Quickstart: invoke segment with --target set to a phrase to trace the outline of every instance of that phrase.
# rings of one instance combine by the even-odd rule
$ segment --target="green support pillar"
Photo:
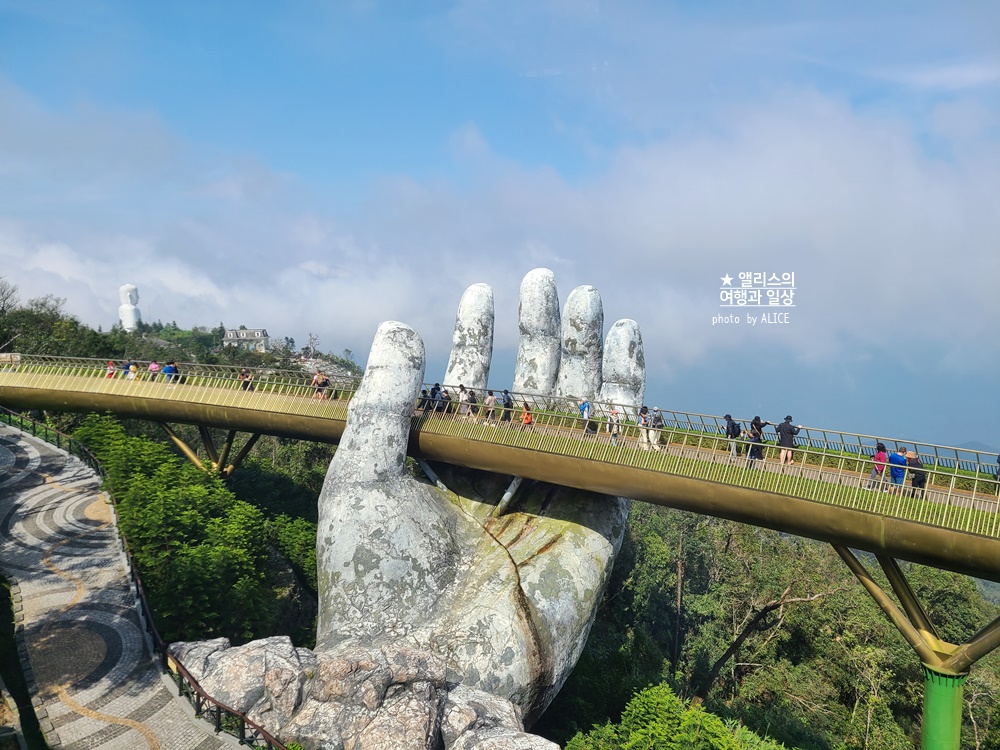
[[[924,664],[924,693],[922,739],[921,750],[960,750],[960,742],[963,706],[963,687],[968,675],[950,675],[939,672]]]

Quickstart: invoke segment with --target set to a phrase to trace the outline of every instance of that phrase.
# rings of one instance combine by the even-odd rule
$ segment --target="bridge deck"
[[[806,430],[794,466],[778,466],[775,446],[766,446],[766,459],[749,466],[745,456],[732,457],[713,417],[668,411],[668,427],[655,433],[653,447],[638,440],[639,428],[630,424],[616,447],[606,432],[588,433],[572,402],[518,395],[533,407],[534,429],[522,429],[516,412],[505,422],[499,407],[490,421],[483,412],[465,419],[455,414],[414,412],[410,444],[410,454],[477,469],[505,473],[712,515],[1000,581],[1000,512],[995,472],[985,462],[958,449],[906,443],[917,448],[926,464],[927,491],[915,491],[908,485],[893,495],[885,485],[867,488],[873,437]],[[343,432],[354,383],[337,383],[325,393],[332,398],[318,398],[303,372],[257,372],[253,390],[241,390],[236,368],[186,365],[176,381],[105,377],[104,363],[88,360],[19,357],[0,365],[0,405],[72,411],[110,411],[125,417],[184,423],[336,443]],[[595,404],[595,414],[603,415],[610,406]]]

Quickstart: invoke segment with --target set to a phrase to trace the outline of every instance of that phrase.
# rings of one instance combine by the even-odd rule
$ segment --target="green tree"
[[[74,435],[92,449],[107,471],[107,484],[118,503],[119,527],[128,540],[162,636],[169,641],[223,635],[239,642],[253,637],[267,624],[273,595],[268,586],[266,567],[273,539],[271,530],[260,510],[235,498],[218,477],[212,476],[175,456],[167,447],[143,437],[129,437],[120,423],[109,417],[86,418]]]
[[[579,733],[569,741],[565,750],[751,750],[778,750],[782,746],[761,738],[737,723],[726,724],[719,717],[707,712],[700,706],[686,705],[665,683],[641,690],[629,702],[618,725],[604,724],[586,733]]]

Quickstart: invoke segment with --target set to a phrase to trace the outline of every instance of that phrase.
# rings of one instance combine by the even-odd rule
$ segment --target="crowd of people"
[[[910,474],[912,493],[921,497],[926,487],[927,474],[917,454],[904,446],[900,446],[891,454],[887,454],[887,448],[882,442],[878,442],[872,460],[873,465],[866,488],[871,489],[886,489],[891,493],[899,493],[903,492],[907,470]],[[888,468],[888,481],[885,479]]]
[[[776,435],[776,442],[780,450],[779,464],[794,464],[793,452],[796,438],[803,425],[792,425],[792,415],[786,416],[783,422],[775,424],[755,416],[750,423],[747,435],[743,437],[742,425],[727,413],[723,418],[727,421],[723,430],[729,442],[730,451],[735,458],[739,456],[742,441],[747,443],[747,466],[754,469],[763,458],[764,428],[773,425]],[[872,459],[873,465],[866,489],[887,489],[892,493],[902,493],[907,473],[911,481],[911,495],[922,496],[926,486],[927,474],[917,454],[901,445],[889,456],[883,442],[878,442]],[[886,469],[888,465],[889,477],[886,482]]]
[[[113,360],[107,361],[106,378],[114,378],[119,375],[126,380],[144,379],[148,381],[157,381],[162,374],[164,382],[171,384],[177,381],[179,374],[176,361],[171,360],[161,367],[157,360],[152,360],[146,367],[143,374],[138,363],[130,359],[118,366]],[[141,377],[144,373],[145,377]]]
[[[457,399],[453,399],[447,388],[443,388],[440,383],[436,383],[429,389],[422,389],[416,407],[419,412],[425,414],[455,414],[458,419],[465,421],[470,420],[492,425],[512,421],[515,405],[513,397],[507,388],[498,395],[492,390],[487,390],[486,395],[481,401],[475,390],[460,384],[456,393]],[[520,424],[524,428],[530,428],[534,425],[530,407],[525,399],[521,406]]]
[[[515,410],[514,400],[507,388],[498,396],[490,389],[481,404],[475,391],[463,385],[458,386],[456,404],[447,388],[436,382],[430,389],[422,389],[417,405],[418,414],[451,414],[463,421],[471,420],[493,425],[511,421]],[[727,439],[729,451],[734,458],[741,457],[745,446],[747,468],[761,468],[765,458],[765,428],[773,427],[779,465],[794,465],[795,439],[804,426],[793,424],[793,416],[787,415],[782,422],[769,422],[756,415],[745,427],[728,413],[724,415],[725,424],[721,429]],[[922,496],[926,486],[927,474],[916,452],[900,445],[893,454],[887,455],[885,446],[880,442],[872,459],[873,466],[867,488],[887,490],[892,493],[904,493],[906,477],[910,479],[909,495]],[[640,450],[661,452],[664,447],[660,441],[666,423],[660,409],[643,405],[632,412],[638,434],[637,444]],[[612,406],[605,419],[604,426],[612,446],[619,446],[629,423],[623,417],[624,407]],[[584,397],[577,400],[579,419],[585,437],[596,436],[601,429],[590,400]],[[526,399],[520,405],[520,428],[533,430],[534,418]]]
[[[436,382],[430,389],[422,389],[416,407],[420,414],[452,415],[457,419],[491,425],[514,422],[523,430],[534,430],[535,421],[531,407],[525,398],[517,405],[509,389],[503,389],[499,394],[489,389],[481,400],[475,389],[460,384],[454,398],[447,388]],[[723,418],[726,424],[721,428],[732,456],[738,458],[745,447],[747,468],[760,468],[763,461],[766,442],[764,432],[765,427],[773,427],[781,465],[794,464],[795,439],[803,425],[794,425],[792,415],[786,416],[782,422],[774,423],[755,416],[746,427],[727,413]],[[883,442],[878,442],[872,457],[872,466],[866,488],[898,493],[904,492],[906,477],[910,478],[910,494],[921,497],[926,488],[927,474],[916,452],[900,445],[890,454]],[[120,365],[109,359],[106,370],[106,378],[162,380],[171,385],[179,382],[180,374],[175,359],[161,366],[155,359],[147,364],[143,379],[139,364],[129,359]],[[645,451],[662,451],[661,437],[665,424],[661,410],[643,405],[632,412],[638,433],[638,447]],[[605,415],[604,427],[613,446],[619,446],[629,423],[623,419],[624,407],[613,406]],[[602,430],[589,399],[582,397],[576,401],[584,436],[595,436]],[[327,400],[332,386],[329,376],[317,369],[311,380],[312,399]],[[238,375],[238,387],[245,391],[254,391],[254,372],[242,367]]]

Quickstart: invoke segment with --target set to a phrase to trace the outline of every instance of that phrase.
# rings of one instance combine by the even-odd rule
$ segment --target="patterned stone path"
[[[91,470],[76,458],[0,424],[0,567],[11,582],[22,662],[29,664],[26,676],[40,722],[51,747],[78,750],[211,750],[232,747],[236,742],[213,734],[210,725],[194,718],[166,686],[148,653],[118,548],[110,509],[99,490],[99,482]]]

